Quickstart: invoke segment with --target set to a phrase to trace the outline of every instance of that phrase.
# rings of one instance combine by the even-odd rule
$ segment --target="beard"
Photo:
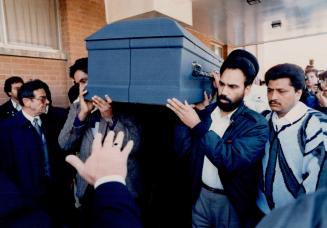
[[[217,101],[216,101],[218,106],[222,111],[226,112],[230,112],[234,110],[239,107],[239,106],[242,102],[244,97],[244,93],[243,95],[237,98],[234,102],[227,97],[228,96],[222,95],[217,96]],[[224,101],[226,102],[221,102]]]

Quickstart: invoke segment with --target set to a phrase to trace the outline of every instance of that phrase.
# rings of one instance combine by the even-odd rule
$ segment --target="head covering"
[[[306,66],[305,71],[304,69],[305,75],[306,75],[311,72],[315,73],[316,77],[318,75],[318,71],[314,66],[314,60],[312,59],[309,60],[309,65]],[[307,81],[307,78],[306,79]]]
[[[252,84],[253,81],[258,73],[259,69],[259,65],[256,57],[247,51],[240,49],[236,49],[229,54],[226,59],[222,65],[220,69],[220,74],[224,74],[223,73],[227,68],[236,69],[240,69],[244,74],[246,78],[246,83],[247,85]]]

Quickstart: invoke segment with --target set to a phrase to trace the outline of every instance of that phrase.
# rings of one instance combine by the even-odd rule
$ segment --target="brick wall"
[[[61,23],[62,31],[62,44],[68,58],[68,64],[70,65],[77,59],[81,57],[87,56],[87,52],[85,46],[85,38],[98,30],[106,24],[105,9],[104,0],[60,0]]]
[[[54,105],[61,106],[68,106],[67,92],[72,83],[68,75],[68,67],[78,58],[87,56],[87,52],[85,46],[85,38],[98,30],[106,24],[105,9],[104,0],[58,0],[59,4],[59,12],[62,50],[66,54],[67,58],[66,60],[60,60],[28,57],[8,56],[0,55],[0,104],[7,100],[8,98],[3,91],[3,84],[5,79],[13,75],[19,75],[25,80],[35,79],[38,78],[48,83],[52,93],[53,101]],[[208,46],[213,40],[196,31],[191,28],[186,28]]]
[[[84,39],[99,29],[106,24],[105,17],[105,9],[103,0],[59,0],[59,13],[60,19],[62,48],[64,53],[67,55],[67,60],[62,60],[38,58],[13,56],[0,55],[0,104],[4,103],[8,98],[3,91],[4,80],[13,75],[21,76],[25,81],[38,78],[46,82],[49,86],[52,93],[52,97],[54,105],[59,106],[68,106],[67,91],[72,84],[72,83],[68,75],[68,67],[78,58],[87,56]]]
[[[46,82],[49,86],[51,90],[53,99],[55,105],[62,106],[66,106],[67,104],[66,94],[67,86],[66,87],[67,81],[65,65],[66,67],[66,61],[62,60],[42,59],[25,57],[5,56],[0,56],[0,89],[1,104],[7,100],[8,98],[3,90],[3,84],[5,80],[9,77],[13,75],[18,75],[22,77],[26,81],[33,79],[40,79]]]
[[[59,7],[61,19],[62,46],[67,56],[66,69],[66,74],[67,80],[66,82],[67,90],[65,91],[65,95],[72,84],[72,80],[69,79],[68,72],[68,67],[73,64],[76,59],[87,56],[87,52],[85,44],[85,38],[98,30],[106,24],[105,7],[103,0],[59,0],[60,5]]]

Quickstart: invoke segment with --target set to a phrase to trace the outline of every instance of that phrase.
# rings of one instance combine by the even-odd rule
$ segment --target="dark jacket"
[[[302,93],[300,100],[301,101],[309,107],[317,110],[320,107],[319,102],[315,94],[307,89],[308,88],[305,88]]]
[[[0,106],[0,120],[7,119],[5,118],[12,117],[18,112],[14,107],[10,99],[9,100]]]
[[[264,150],[265,144],[268,138],[268,125],[263,116],[249,109],[242,103],[236,111],[231,115],[231,123],[225,132],[222,138],[213,131],[209,131],[212,122],[211,118],[211,114],[218,105],[212,104],[205,109],[199,112],[201,122],[192,129],[182,124],[178,125],[175,130],[175,149],[178,154],[185,158],[189,159],[190,165],[190,179],[192,187],[192,200],[194,204],[198,197],[201,187],[202,171],[204,158],[205,154],[211,162],[218,168],[218,172],[227,196],[238,212],[240,217],[243,218],[250,216],[255,207],[255,203],[257,192],[257,188],[261,167],[261,160],[264,154]]]
[[[57,130],[57,135],[53,135],[55,132],[55,125],[59,127],[59,120],[50,122],[47,117],[41,116],[42,122],[42,128],[44,132],[48,147],[48,151],[51,173],[51,178],[44,176],[44,154],[41,140],[36,130],[20,111],[13,117],[7,119],[0,124],[0,143],[1,147],[0,154],[0,221],[5,222],[9,220],[15,220],[22,214],[33,213],[40,211],[56,216],[56,222],[60,223],[62,218],[65,214],[67,207],[66,188],[63,181],[65,168],[64,154],[58,150],[60,150],[57,142],[57,138],[59,130]]]
[[[307,105],[309,107],[324,113],[325,114],[327,114],[327,107],[321,107],[319,103],[319,101],[316,95],[317,94],[315,94],[307,89],[304,89],[301,96],[300,101]]]
[[[118,228],[124,228],[128,227],[133,228],[142,228],[139,210],[136,205],[132,196],[128,190],[126,186],[118,182],[110,182],[99,185],[95,190],[95,196],[93,216],[93,227],[97,227]]]

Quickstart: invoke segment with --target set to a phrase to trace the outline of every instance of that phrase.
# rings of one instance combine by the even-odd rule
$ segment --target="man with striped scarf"
[[[273,209],[289,204],[302,195],[314,192],[322,186],[326,186],[326,173],[324,165],[326,157],[327,139],[327,115],[308,107],[299,101],[305,84],[304,72],[299,66],[285,63],[277,65],[268,70],[265,75],[265,81],[267,85],[268,99],[271,110],[266,116],[269,123],[270,136],[265,148],[265,155],[262,162],[262,178],[257,199],[257,207],[265,214],[267,214]]]

